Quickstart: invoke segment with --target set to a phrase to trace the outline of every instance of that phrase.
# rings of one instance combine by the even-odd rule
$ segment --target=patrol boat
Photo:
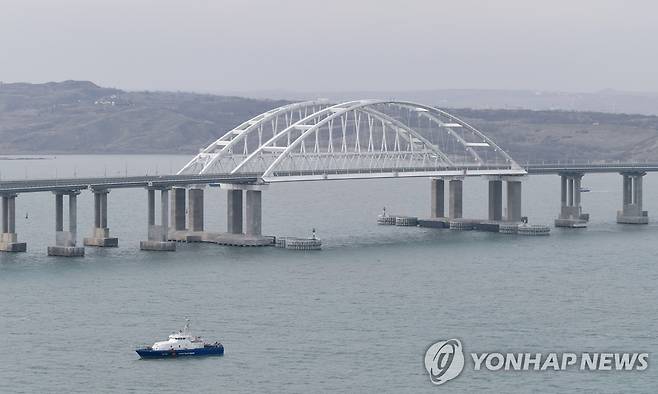
[[[135,349],[141,358],[163,358],[187,356],[219,356],[224,354],[224,348],[222,344],[218,342],[210,344],[206,343],[199,337],[192,335],[189,330],[190,322],[187,318],[186,323],[183,329],[170,335],[168,340],[156,342],[150,347]]]

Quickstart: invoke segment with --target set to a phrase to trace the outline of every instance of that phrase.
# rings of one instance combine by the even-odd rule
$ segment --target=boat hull
[[[148,348],[138,349],[136,351],[140,357],[145,359],[160,358],[175,358],[180,357],[203,356],[220,356],[224,354],[224,348],[222,344],[218,346],[207,346],[203,348],[191,349],[165,350],[153,350]]]

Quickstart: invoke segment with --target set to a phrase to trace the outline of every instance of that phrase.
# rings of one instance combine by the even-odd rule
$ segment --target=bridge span
[[[195,185],[204,185],[214,183],[224,183],[249,184],[258,183],[260,179],[257,175],[240,174],[236,175],[228,174],[210,174],[206,175],[154,175],[115,177],[71,178],[41,179],[0,181],[0,194],[23,193],[50,191],[54,192],[61,191],[71,191],[128,188],[133,188],[184,187]]]
[[[581,180],[585,173],[616,172],[622,174],[623,202],[616,220],[620,223],[648,223],[648,213],[642,210],[642,179],[646,172],[658,171],[657,163],[564,163],[521,165],[483,133],[467,123],[443,110],[412,102],[384,100],[360,100],[338,103],[317,100],[286,105],[263,113],[222,134],[194,157],[175,175],[0,181],[0,195],[2,199],[2,233],[0,237],[0,251],[26,251],[26,243],[18,241],[15,226],[16,197],[21,193],[52,192],[55,197],[55,245],[48,248],[48,255],[67,256],[83,256],[85,247],[77,244],[77,195],[88,189],[94,196],[94,222],[91,235],[83,240],[85,246],[118,247],[118,239],[109,235],[107,201],[110,190],[122,188],[144,188],[147,192],[147,238],[139,244],[142,250],[176,250],[176,241],[211,242],[227,245],[254,246],[272,245],[274,239],[261,233],[262,211],[262,193],[270,183],[383,178],[424,177],[431,179],[431,218],[457,220],[462,219],[462,184],[466,177],[485,177],[488,182],[488,220],[494,223],[519,223],[522,219],[522,181],[529,175],[557,174],[561,176],[561,211],[554,225],[566,227],[584,227],[589,217],[580,206]],[[217,186],[227,191],[226,232],[208,232],[204,227],[204,189],[208,186]],[[68,199],[68,230],[64,229],[64,197]],[[160,221],[156,223],[156,191],[159,195]],[[506,187],[506,214],[503,215],[503,182]]]
[[[622,177],[622,208],[617,213],[617,222],[625,224],[649,224],[648,211],[643,210],[643,178],[647,172],[658,172],[658,163],[648,162],[573,162],[530,164],[524,166],[528,174],[535,175],[558,174],[561,178],[561,207],[559,215],[554,224],[559,227],[584,227],[589,219],[589,215],[583,212],[581,204],[581,181],[585,174],[592,173],[619,173]]]
[[[532,164],[527,164],[523,166],[528,174],[552,174],[575,173],[583,174],[590,173],[635,173],[658,172],[658,163],[648,162],[618,162],[563,162]]]

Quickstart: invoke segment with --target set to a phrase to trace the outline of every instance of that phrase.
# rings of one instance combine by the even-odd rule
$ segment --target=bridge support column
[[[561,208],[564,209],[567,205],[567,191],[568,185],[567,187],[568,182],[567,177],[566,175],[562,175],[560,176],[561,180]]]
[[[155,225],[155,190],[153,189],[147,189],[147,195],[148,199],[147,206],[147,214],[148,218],[147,219],[147,225],[150,226]]]
[[[516,222],[520,222],[522,215],[522,184],[520,180],[508,178],[506,181],[507,185],[507,221]]]
[[[503,199],[502,190],[503,192],[502,184],[502,180],[498,179],[490,179],[488,185],[488,194],[489,198],[488,215],[488,220],[495,221],[502,221],[502,211]]]
[[[204,190],[200,188],[192,188],[188,190],[188,220],[189,230],[195,232],[204,232]]]
[[[238,189],[237,189],[227,191],[227,232],[233,234],[241,234],[243,231],[243,191]]]
[[[140,242],[140,250],[165,251],[175,251],[176,247],[176,243],[168,240],[169,220],[169,187],[162,187],[158,188],[151,188],[147,189],[148,197],[148,240]],[[158,225],[155,224],[155,190],[160,190],[161,211],[160,224]]]
[[[172,188],[171,199],[171,226],[173,231],[182,231],[186,230],[186,189],[184,188],[174,187],[176,188]]]
[[[0,236],[0,251],[9,252],[26,252],[26,242],[17,242],[17,236],[15,228],[15,200],[17,196],[16,194],[7,194],[2,196],[2,233]]]
[[[110,237],[110,233],[107,222],[107,200],[109,192],[109,189],[95,189],[92,190],[94,198],[94,226],[92,230],[92,236],[84,238],[83,242],[85,246],[110,247],[118,247],[118,238]]]
[[[431,205],[430,209],[432,218],[441,218],[445,216],[445,202],[444,183],[444,179],[431,179]]]
[[[168,241],[203,242],[207,235],[203,233],[204,229],[203,217],[204,213],[203,186],[192,186],[187,192],[185,188],[173,188],[171,199],[171,229],[168,234]],[[187,214],[186,211],[186,198],[187,200]]]
[[[455,219],[462,218],[462,201],[463,181],[463,177],[458,179],[449,179],[449,210],[448,214],[450,219]]]
[[[267,189],[269,185],[263,184],[230,184],[220,183],[220,188],[227,190],[227,232],[222,234],[217,235],[213,242],[225,245],[238,246],[265,246],[273,244],[273,237],[262,236],[262,191]]]
[[[617,223],[628,224],[648,224],[649,220],[647,211],[643,211],[643,176],[647,173],[643,172],[631,172],[627,173],[621,173],[623,181],[622,185],[623,193],[622,210],[617,211]]]
[[[559,217],[555,221],[555,227],[562,227],[577,228],[586,227],[586,223],[589,219],[589,214],[582,213],[581,200],[581,181],[584,173],[561,173],[561,189],[560,193],[561,199],[561,208]]]
[[[77,240],[77,197],[80,192],[76,190],[74,191],[58,191],[54,192],[55,196],[56,236],[56,241],[55,246],[48,246],[47,251],[49,256],[80,257],[84,256],[85,248],[76,246]],[[68,198],[68,231],[63,231],[63,197],[66,194]]]
[[[261,236],[262,218],[262,210],[261,206],[262,194],[261,190],[246,190],[246,235],[259,237]]]

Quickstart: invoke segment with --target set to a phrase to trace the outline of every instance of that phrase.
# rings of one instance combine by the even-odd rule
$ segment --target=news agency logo
[[[514,353],[484,352],[482,353],[470,353],[473,363],[473,371],[487,370],[492,371],[567,371],[571,370],[588,371],[645,371],[649,365],[649,353],[614,353],[610,352],[576,353],[567,352],[563,353]],[[459,376],[464,367],[465,361],[462,345],[458,339],[451,339],[437,342],[430,346],[426,352],[424,362],[431,382],[436,385],[440,385]]]
[[[440,385],[456,377],[462,372],[464,364],[464,356],[461,343],[457,338],[444,341],[440,341],[430,346],[425,355],[425,367],[429,374],[431,382],[436,385]]]

